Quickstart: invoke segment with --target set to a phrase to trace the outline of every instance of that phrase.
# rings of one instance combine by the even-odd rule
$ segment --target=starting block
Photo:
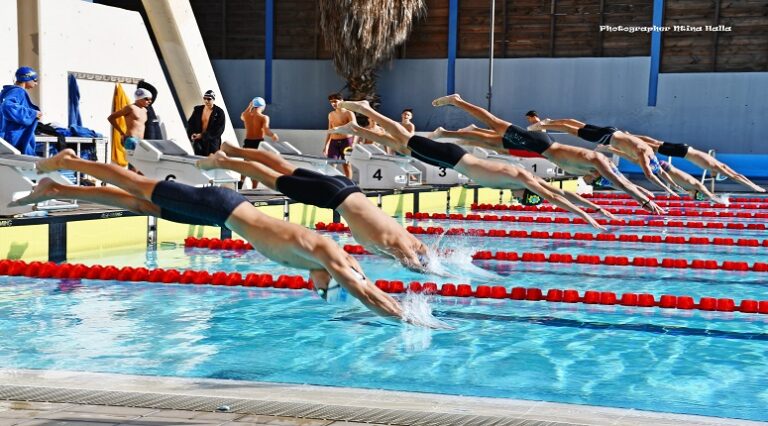
[[[304,155],[301,151],[288,142],[272,142],[262,141],[257,149],[279,154],[287,160],[298,167],[314,171],[326,175],[333,176],[342,174],[332,165],[336,160],[331,160],[325,157],[308,155]]]
[[[462,185],[468,183],[469,179],[464,175],[452,169],[444,167],[438,167],[428,164],[416,159],[412,159],[411,163],[422,172],[422,183],[429,185]]]
[[[384,150],[373,144],[355,144],[350,157],[350,163],[357,174],[359,186],[366,189],[400,189],[410,186],[418,186],[422,184],[422,172],[412,165],[410,158],[387,155]]]
[[[8,142],[0,138],[0,183],[0,216],[10,216],[27,213],[36,210],[69,209],[78,207],[77,202],[64,202],[57,200],[51,200],[41,203],[36,206],[28,205],[8,208],[7,203],[25,196],[31,192],[38,180],[44,177],[48,177],[62,184],[69,185],[73,184],[57,171],[38,175],[35,164],[41,157],[23,155]]]
[[[495,161],[505,162],[522,168],[530,172],[539,177],[546,179],[565,176],[564,171],[552,162],[545,158],[537,157],[517,157],[498,153],[494,151],[479,147],[474,147],[472,154],[479,158]]]
[[[159,180],[175,180],[179,182],[195,186],[212,185],[226,183],[235,183],[239,181],[239,175],[231,171],[218,169],[208,170],[202,170],[195,167],[196,162],[204,157],[189,154],[172,140],[140,140],[134,151],[128,150],[128,161],[147,177]]]

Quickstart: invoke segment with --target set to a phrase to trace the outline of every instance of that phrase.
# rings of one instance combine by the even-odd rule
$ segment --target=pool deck
[[[382,424],[413,425],[524,425],[530,426],[559,425],[730,425],[734,426],[763,425],[767,423],[603,407],[519,400],[454,396],[418,393],[227,380],[173,378],[60,371],[0,369],[0,401],[0,425],[86,425],[91,426],[114,425],[138,425],[157,426],[180,425],[300,425],[305,426]]]

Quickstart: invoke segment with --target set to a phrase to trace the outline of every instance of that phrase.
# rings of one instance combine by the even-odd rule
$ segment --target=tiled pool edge
[[[453,424],[500,425],[531,421],[603,425],[625,424],[632,425],[663,425],[686,424],[717,425],[758,425],[767,423],[710,417],[685,415],[580,405],[519,400],[469,397],[361,389],[227,380],[137,376],[65,371],[0,369],[0,399],[77,403],[87,404],[212,411],[222,405],[229,405],[232,412],[345,421],[400,424],[427,424],[446,425]]]

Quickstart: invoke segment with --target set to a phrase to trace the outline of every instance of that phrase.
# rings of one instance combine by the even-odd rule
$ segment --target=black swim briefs
[[[356,184],[344,176],[339,175],[335,176],[324,175],[307,169],[297,168],[292,175],[283,175],[276,179],[276,188],[283,194],[299,202],[323,208],[336,209],[350,194],[363,191]]]
[[[513,124],[506,129],[502,140],[504,148],[509,149],[520,149],[537,153],[542,154],[551,146],[552,141],[545,132],[537,131],[529,131]]]
[[[464,149],[457,145],[452,143],[441,143],[418,135],[414,135],[409,140],[407,145],[411,152],[412,157],[431,165],[438,167],[454,168],[461,158],[468,153]]]
[[[232,190],[219,187],[196,187],[172,181],[159,181],[152,192],[151,201],[166,212],[164,217],[169,219],[167,211],[173,212],[172,217],[191,217],[203,223],[224,227],[226,221],[232,213],[240,204],[249,202],[244,196]]]
[[[614,127],[598,127],[587,123],[584,127],[578,130],[578,136],[583,139],[592,142],[603,145],[610,145],[611,136],[619,130]]]

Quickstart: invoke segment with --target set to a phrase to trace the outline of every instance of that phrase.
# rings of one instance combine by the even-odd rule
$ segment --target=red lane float
[[[718,245],[723,246],[758,247],[768,247],[768,240],[721,238],[671,236],[623,234],[600,234],[538,231],[514,230],[494,230],[455,228],[430,227],[426,228],[413,226],[407,226],[406,230],[415,235],[426,234],[464,235],[476,237],[534,239],[615,242],[628,242],[658,244]],[[199,239],[189,236],[185,241],[185,247],[238,250],[253,250],[252,246],[241,240],[220,240],[216,238],[210,238]],[[372,254],[361,246],[347,244],[342,247],[349,254],[364,255]]]
[[[514,252],[502,252],[480,251],[473,255],[473,259],[478,260],[518,261],[525,262],[571,263],[619,266],[635,266],[686,269],[702,269],[738,271],[768,272],[768,263],[756,262],[751,265],[742,261],[723,261],[719,263],[715,260],[708,260],[696,259],[691,261],[677,258],[665,258],[660,260],[655,258],[635,257],[631,259],[625,256],[606,256],[601,258],[600,256],[583,254],[577,255],[558,253],[551,254],[526,252],[521,254]]]
[[[421,288],[422,293],[451,297],[466,297],[536,301],[568,303],[578,303],[598,305],[618,305],[638,307],[658,307],[666,309],[694,310],[695,309],[713,311],[755,313],[768,314],[768,300],[760,301],[749,299],[744,299],[738,304],[731,298],[724,298],[702,297],[697,304],[691,296],[683,295],[679,296],[666,294],[659,297],[646,293],[625,293],[618,297],[616,293],[593,290],[587,290],[581,296],[578,290],[572,289],[549,289],[545,291],[537,288],[514,287],[508,290],[502,286],[477,285],[474,290],[467,284],[444,283],[439,289],[435,283],[420,283],[415,281],[410,283],[410,289]],[[402,293],[406,291],[401,281],[389,281],[381,279],[376,281],[375,285],[383,291],[390,293]]]
[[[150,270],[143,267],[135,267],[127,266],[120,268],[112,266],[74,264],[32,261],[28,263],[20,260],[0,260],[0,275],[21,276],[37,278],[113,280],[122,281],[193,284],[203,284],[231,286],[291,288],[297,289],[304,288],[309,289],[313,288],[311,280],[307,282],[302,276],[282,275],[275,277],[269,274],[248,273],[244,278],[239,272],[214,272],[189,270],[183,271],[159,268]]]
[[[585,198],[621,200],[628,200],[632,198],[628,194],[620,193],[601,193],[585,194],[579,194]],[[767,198],[753,197],[733,197],[728,199],[731,202],[766,202]],[[656,195],[653,200],[659,200],[680,201],[682,197],[674,197],[670,195]],[[682,198],[682,201],[689,201],[687,202],[695,201],[686,198]]]
[[[722,211],[682,210],[671,209],[663,216],[670,217],[728,217],[768,219],[768,213],[737,212],[729,211]],[[550,205],[528,206],[521,205],[493,204],[471,204],[471,210],[476,211],[517,211],[548,213],[566,213],[566,210]],[[623,209],[617,208],[606,208],[605,210],[615,215],[649,215],[648,212],[640,208],[627,208]],[[585,209],[589,212],[596,213],[594,209]]]
[[[748,204],[744,203],[731,203],[727,205],[719,204],[712,204],[708,202],[688,201],[679,202],[667,201],[658,201],[655,203],[661,207],[673,208],[700,209],[698,208],[721,209],[750,210],[757,210],[768,209],[768,203],[764,203],[767,201],[764,198],[763,203],[752,203]],[[634,207],[640,204],[633,200],[600,200],[599,203],[602,206],[630,206]],[[488,204],[480,204],[484,205]]]
[[[701,310],[768,314],[768,300],[745,299],[738,304],[731,298],[702,297],[697,305],[691,296],[662,295],[658,300],[653,294],[623,293],[620,298],[613,292],[587,290],[581,296],[576,289],[549,289],[514,287],[508,290],[503,286],[478,285],[474,289],[468,284],[445,283],[438,287],[437,283],[412,281],[407,285],[401,281],[376,280],[375,285],[387,293],[404,293],[408,291],[444,296],[555,302],[648,307],[658,307],[668,309]],[[118,280],[123,281],[144,281],[160,283],[174,283],[198,285],[211,285],[282,288],[287,289],[313,289],[313,283],[300,276],[282,275],[275,277],[269,274],[248,273],[244,278],[239,272],[215,272],[187,270],[182,272],[174,269],[149,269],[142,267],[135,268],[128,266],[119,269],[113,266],[45,263],[37,261],[27,263],[19,260],[0,260],[0,275],[35,277],[40,278]]]
[[[407,212],[405,218],[420,220],[428,219],[445,220],[464,220],[471,221],[537,223],[574,224],[586,225],[586,221],[581,218],[539,216],[497,215],[464,214],[428,213],[419,213]],[[702,229],[726,229],[739,230],[743,229],[760,230],[766,230],[766,225],[761,223],[715,222],[679,221],[656,219],[652,220],[636,219],[625,220],[621,219],[615,220],[608,220],[600,218],[595,220],[601,225],[620,226],[667,227],[682,227]]]

